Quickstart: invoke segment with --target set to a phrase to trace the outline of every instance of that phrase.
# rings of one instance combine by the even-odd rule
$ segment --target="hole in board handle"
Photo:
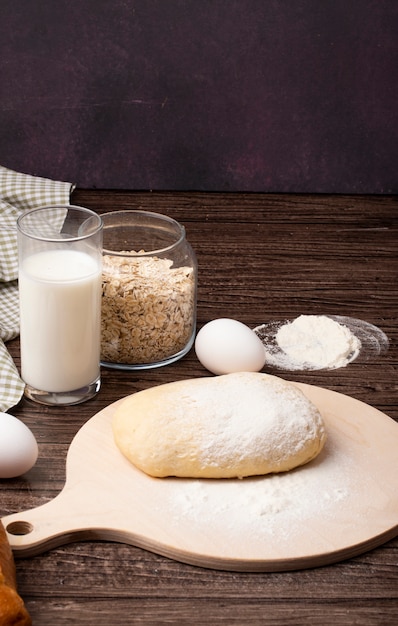
[[[18,536],[27,535],[33,531],[33,525],[28,522],[24,521],[15,521],[7,525],[6,529],[9,534]]]

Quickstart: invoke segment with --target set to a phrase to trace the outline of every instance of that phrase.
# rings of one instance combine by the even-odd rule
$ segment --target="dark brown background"
[[[170,190],[359,193],[397,193],[398,135],[396,118],[398,50],[398,3],[394,0],[123,0],[2,0],[0,4],[0,163],[11,169],[76,183],[81,187]]]

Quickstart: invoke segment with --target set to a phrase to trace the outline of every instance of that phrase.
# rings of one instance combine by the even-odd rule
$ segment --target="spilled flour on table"
[[[254,331],[262,341],[266,352],[266,364],[285,370],[306,370],[335,369],[346,366],[360,355],[366,358],[377,356],[387,351],[389,343],[387,337],[379,328],[361,320],[342,316],[310,315],[302,315],[291,321],[274,321],[255,327]]]

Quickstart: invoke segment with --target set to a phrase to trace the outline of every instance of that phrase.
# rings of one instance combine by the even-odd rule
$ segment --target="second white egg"
[[[22,421],[8,413],[0,412],[0,478],[13,478],[22,475],[31,469],[34,465],[38,457],[38,447],[37,442],[32,432]]]
[[[213,373],[218,375],[242,371],[259,371],[263,368],[266,356],[264,347],[261,341],[254,331],[241,322],[228,318],[219,318],[209,322],[202,327],[196,336],[195,347],[196,355],[203,366]]]

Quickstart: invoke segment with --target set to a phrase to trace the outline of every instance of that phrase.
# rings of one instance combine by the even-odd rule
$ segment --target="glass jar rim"
[[[163,254],[173,250],[185,240],[186,234],[185,227],[175,219],[163,214],[155,212],[138,209],[132,209],[128,210],[120,210],[112,211],[101,214],[105,231],[108,227],[115,226],[115,224],[107,226],[106,222],[106,218],[112,216],[119,216],[123,215],[131,217],[133,214],[148,218],[154,218],[168,224],[176,229],[176,234],[178,237],[174,242],[169,245],[159,248],[153,249],[146,251],[117,251],[103,246],[103,253],[115,256],[126,257],[145,257],[152,256],[155,254]]]

